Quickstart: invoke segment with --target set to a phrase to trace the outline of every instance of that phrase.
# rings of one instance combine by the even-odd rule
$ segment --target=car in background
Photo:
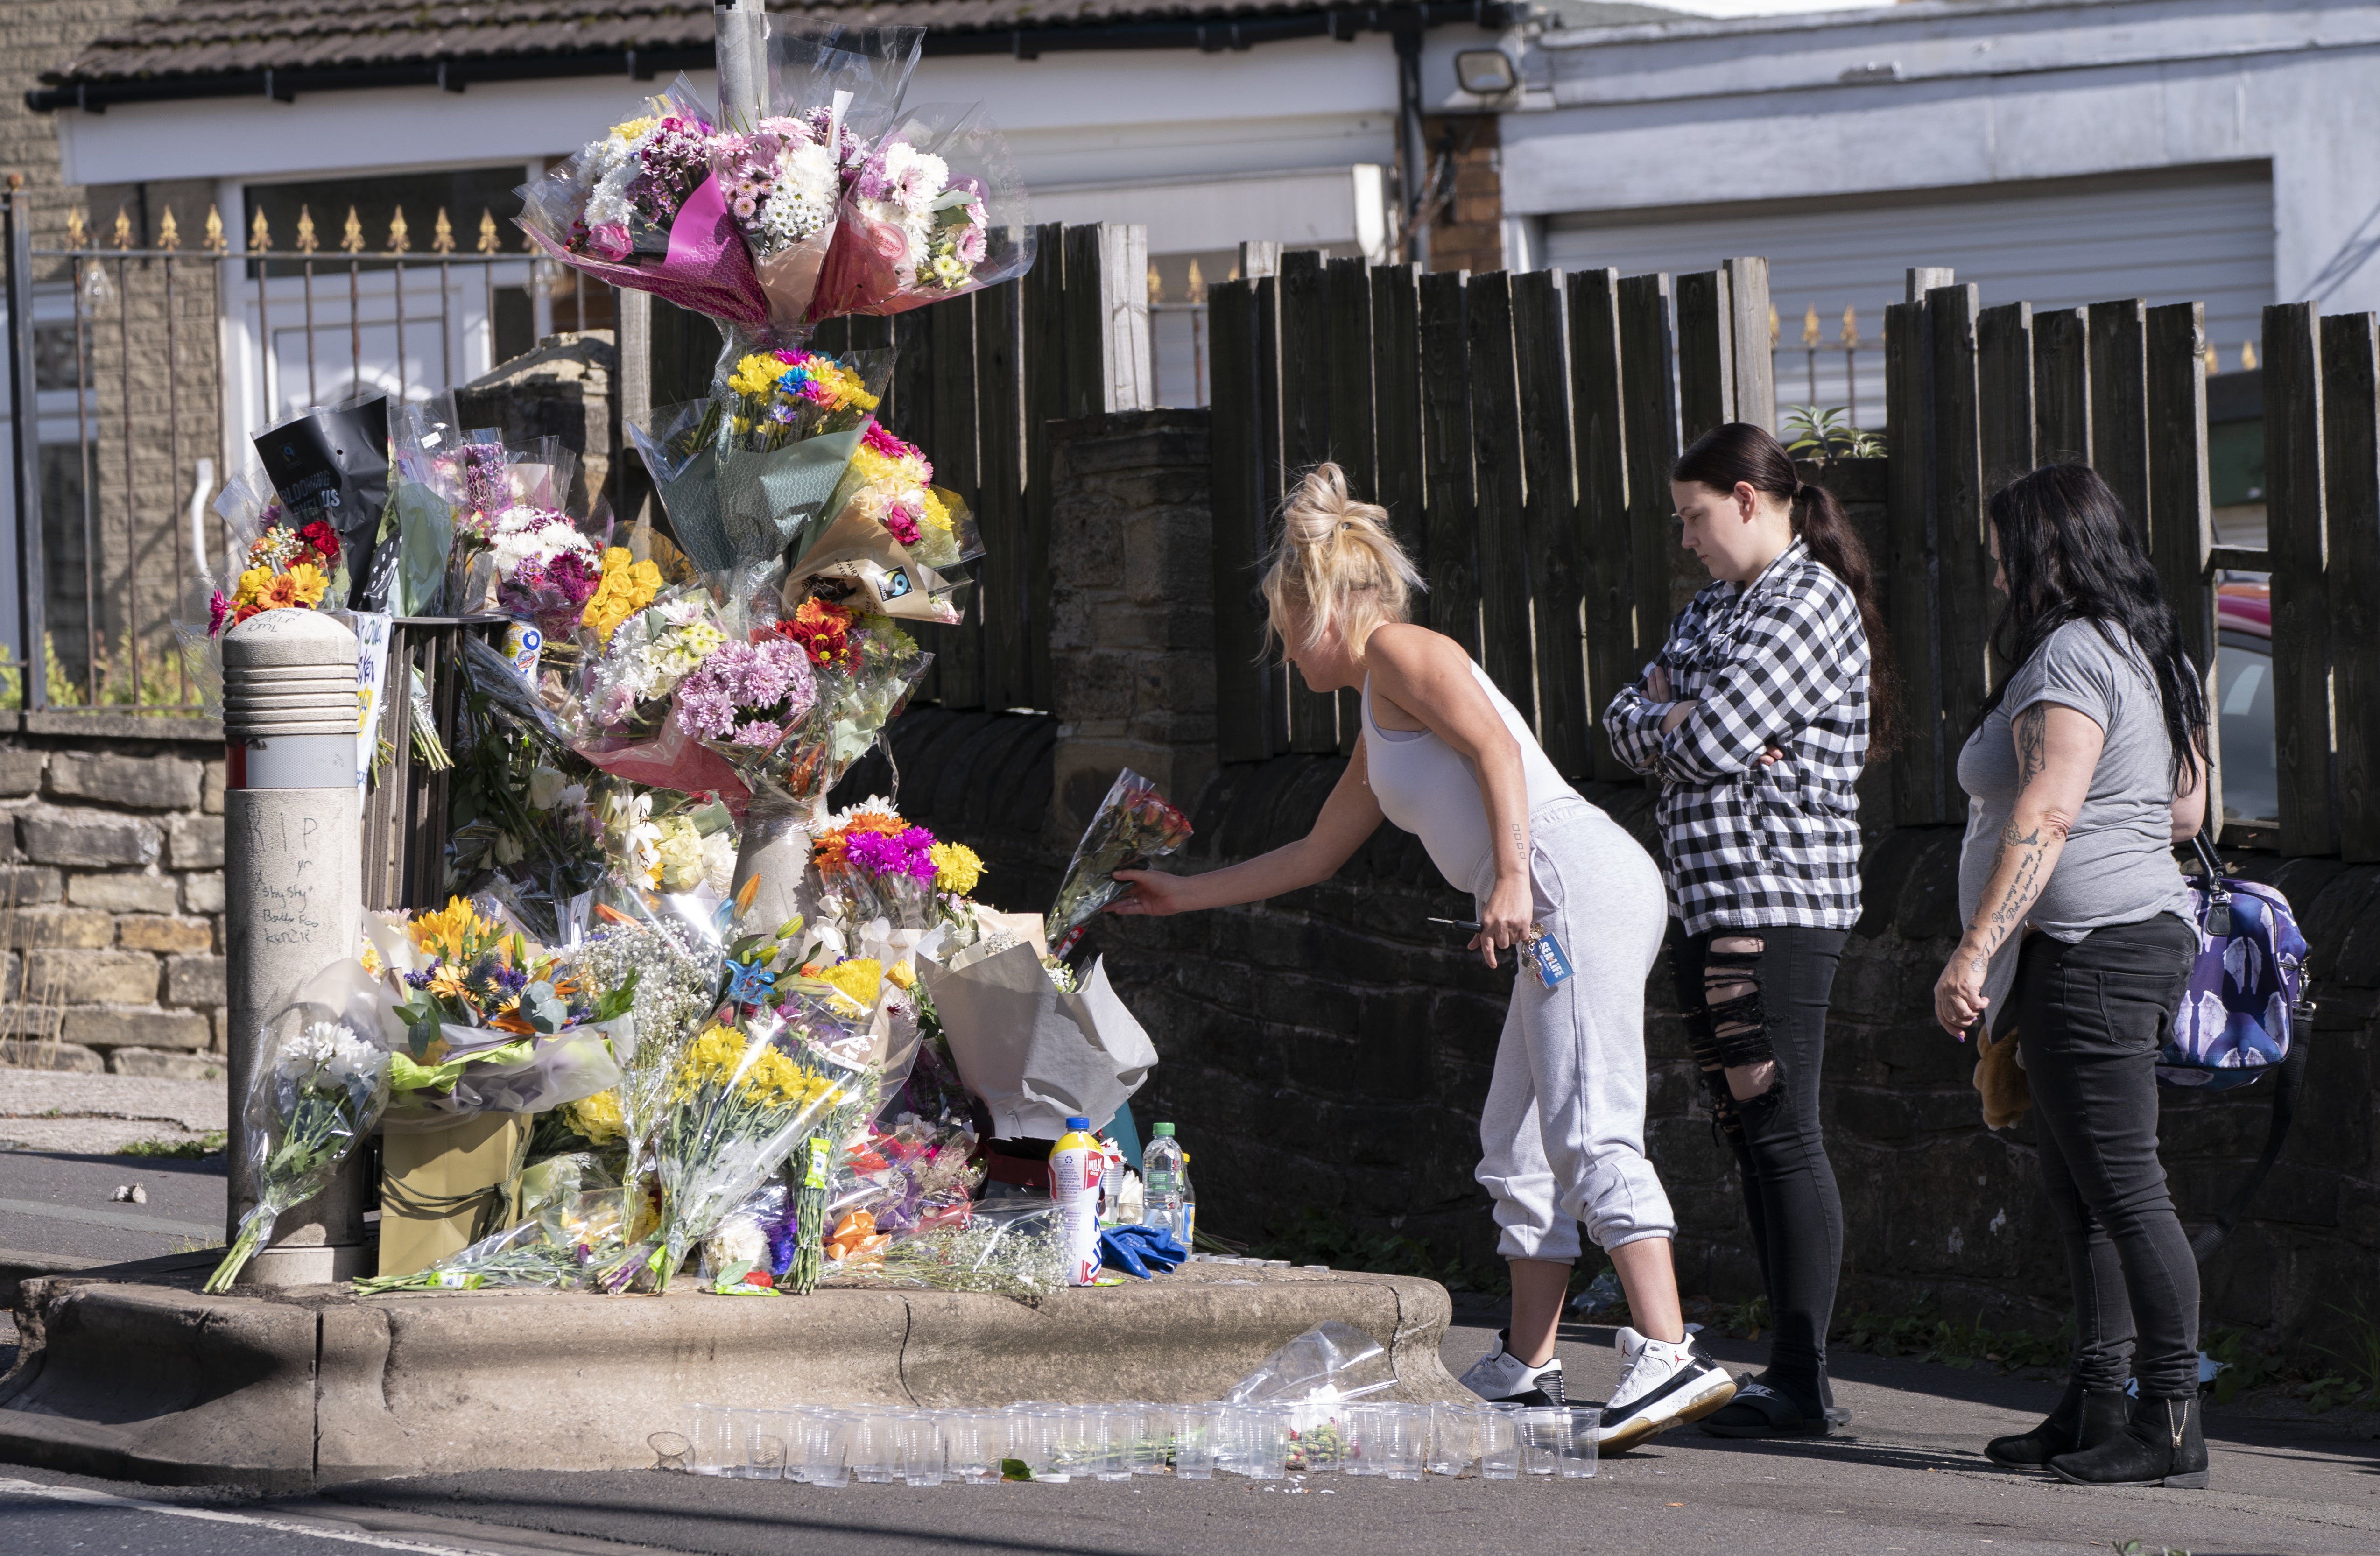
[[[2277,752],[2269,584],[2260,578],[2237,578],[2220,583],[2216,593],[2218,641],[2216,699],[2224,841],[2228,844],[2271,846],[2278,842]]]

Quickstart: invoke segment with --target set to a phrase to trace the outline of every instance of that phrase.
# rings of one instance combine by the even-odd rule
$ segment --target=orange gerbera
[[[823,872],[843,869],[846,862],[848,839],[855,834],[878,833],[896,836],[907,830],[909,824],[898,815],[871,810],[856,813],[845,823],[820,835],[814,846],[813,860]]]

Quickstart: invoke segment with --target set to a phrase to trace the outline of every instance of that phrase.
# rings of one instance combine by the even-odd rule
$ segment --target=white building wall
[[[1546,78],[1550,109],[1508,115],[1503,121],[1505,208],[1523,216],[1589,213],[1608,223],[1633,210],[1727,207],[1750,230],[1767,202],[1883,191],[1987,191],[1992,185],[2263,162],[2271,167],[2274,300],[2316,298],[2327,311],[2380,309],[2380,4],[2293,0],[2100,0],[2085,4],[1973,4],[1925,0],[1888,9],[1731,22],[1691,22],[1548,35],[1532,65]]]

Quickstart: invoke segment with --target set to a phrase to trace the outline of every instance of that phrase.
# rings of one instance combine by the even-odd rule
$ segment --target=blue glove
[[[1167,1229],[1137,1225],[1123,1225],[1103,1229],[1099,1239],[1103,1266],[1119,1269],[1143,1279],[1150,1278],[1152,1268],[1159,1271],[1169,1271],[1180,1266],[1188,1254]]]

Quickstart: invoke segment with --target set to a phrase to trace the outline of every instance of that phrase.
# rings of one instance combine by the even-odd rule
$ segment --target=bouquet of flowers
[[[810,322],[844,315],[889,315],[975,290],[1023,273],[1033,262],[1033,234],[1022,188],[1002,138],[975,104],[930,106],[906,112],[855,168],[846,168],[839,220],[807,313]]]
[[[601,1091],[571,1108],[574,1127],[591,1140],[590,1124],[607,1137],[614,1131],[626,1147],[632,1168],[646,1161],[665,1112],[670,1082],[686,1046],[717,1008],[722,964],[720,947],[700,939],[685,921],[658,918],[612,923],[589,941],[562,954],[560,973],[593,987],[630,989],[627,1026],[634,1038],[620,1042],[620,1078],[603,1105]]]
[[[602,579],[582,615],[579,662],[574,676],[557,689],[578,756],[616,777],[683,794],[722,793],[737,807],[742,793],[732,765],[691,738],[675,717],[677,685],[713,653],[742,634],[739,610],[722,605],[672,551],[668,570],[654,559],[633,560],[630,549],[613,546],[604,552]],[[652,537],[652,550],[662,553],[667,543]],[[679,581],[665,581],[673,569],[680,572]]]
[[[870,1234],[896,1239],[936,1228],[964,1224],[985,1169],[969,1161],[978,1141],[974,1128],[965,1121],[936,1123],[904,1114],[889,1131],[868,1125],[847,1147],[833,1172],[825,1213],[839,1230],[849,1218],[865,1215]]]
[[[344,605],[348,581],[340,538],[330,523],[318,518],[294,526],[277,498],[260,498],[246,481],[235,479],[216,503],[216,511],[225,518],[228,554],[243,562],[228,590],[216,589],[210,597],[208,632],[212,637],[265,610],[322,608],[326,598],[334,610]]]
[[[766,1015],[709,1027],[686,1047],[671,1074],[667,1106],[654,1142],[662,1197],[661,1245],[652,1265],[663,1290],[687,1253],[811,1135],[839,1136],[874,1095],[874,1077],[812,1041],[803,1026]]]
[[[929,929],[940,864],[934,855],[943,848],[927,829],[907,822],[880,799],[872,798],[833,818],[814,838],[811,860],[820,876],[820,918],[835,930],[844,947],[858,947],[864,927],[881,918],[892,930]]]
[[[771,628],[776,636],[800,646],[813,673],[814,695],[811,710],[797,735],[786,744],[766,775],[800,805],[818,808],[852,763],[872,748],[932,660],[889,618],[865,615],[828,601],[804,600]]]
[[[666,794],[613,792],[606,796],[601,825],[608,853],[629,886],[638,891],[677,895],[708,889],[714,902],[725,899],[731,888],[736,851],[736,837],[728,808],[722,802]]]
[[[548,642],[567,641],[581,621],[600,585],[606,580],[600,550],[564,512],[524,504],[504,510],[487,533],[496,587],[496,605],[505,614],[537,626]]]
[[[826,510],[868,429],[892,371],[893,352],[855,351],[837,357],[790,347],[750,351],[737,359],[723,385],[706,399],[658,408],[648,421],[627,425],[655,481],[679,542],[700,569],[716,574],[772,559]]]
[[[256,1251],[268,1243],[279,1213],[322,1192],[334,1169],[376,1125],[388,1099],[391,1055],[376,1039],[371,978],[361,965],[350,963],[329,969],[299,1001],[295,1018],[267,1041],[245,1104],[251,1175],[257,1197],[225,1256],[202,1287],[209,1295],[227,1292]]]
[[[1089,921],[1125,889],[1111,878],[1116,870],[1145,868],[1151,859],[1174,853],[1190,838],[1193,830],[1186,817],[1168,802],[1149,781],[1128,769],[1121,771],[1077,845],[1047,920],[1047,939],[1054,954],[1065,956]]]
[[[276,521],[299,531],[319,521],[336,532],[339,551],[347,556],[350,575],[347,591],[333,598],[333,608],[382,611],[395,555],[381,556],[378,538],[389,490],[389,419],[385,396],[371,395],[335,408],[315,407],[257,434],[251,441],[285,516]]]
[[[933,468],[921,450],[879,425],[868,428],[821,516],[822,519],[797,541],[787,586],[788,598],[812,593],[876,614],[950,624],[963,619],[955,586],[939,576],[981,554],[982,547],[970,514],[957,494],[931,485]]]
[[[831,1272],[842,1283],[989,1293],[1024,1298],[1045,1296],[1067,1286],[1069,1264],[1062,1214],[1056,1208],[1038,1199],[978,1203],[947,1223],[884,1245],[874,1258],[849,1261]]]
[[[607,1028],[633,1008],[634,981],[600,991],[571,976],[558,958],[535,950],[524,936],[483,915],[476,905],[453,896],[444,908],[413,916],[379,915],[368,931],[383,964],[407,998],[394,1012],[407,1032],[407,1052],[392,1056],[390,1080],[399,1112],[416,1120],[491,1111],[536,1112],[615,1087],[621,1080]]]
[[[819,697],[809,656],[799,642],[772,635],[757,641],[725,643],[677,684],[677,719],[687,735],[730,760],[751,788],[759,786],[758,775],[768,769],[781,748],[809,720]]]

